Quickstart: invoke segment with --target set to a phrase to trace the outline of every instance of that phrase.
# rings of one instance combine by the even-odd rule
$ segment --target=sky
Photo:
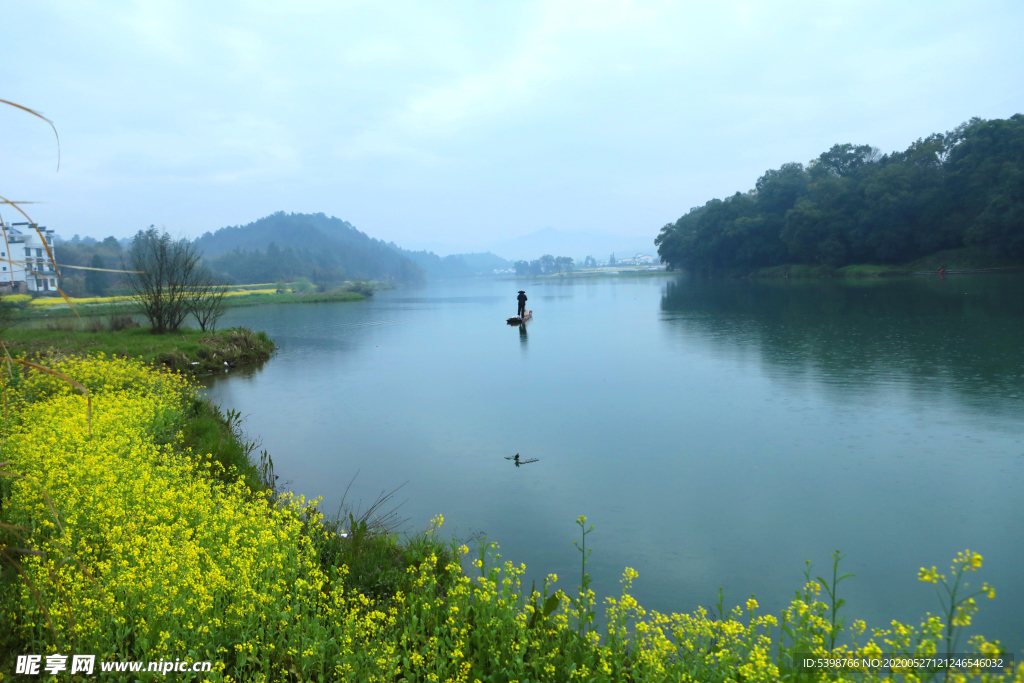
[[[249,222],[276,211],[322,213],[343,218],[373,237],[443,253],[476,250],[551,226],[561,231],[595,231],[653,240],[662,226],[710,199],[748,190],[765,171],[791,161],[807,162],[836,143],[868,143],[888,152],[977,116],[988,120],[1024,112],[1024,1],[940,1],[619,2],[606,0],[528,2],[158,1],[36,0],[4,4],[5,40],[0,59],[0,97],[39,110],[55,122],[60,138],[60,169],[53,132],[44,122],[8,107],[0,108],[0,196],[39,202],[25,207],[33,218],[63,236],[126,237],[152,224],[184,237]],[[18,220],[8,206],[3,220]]]

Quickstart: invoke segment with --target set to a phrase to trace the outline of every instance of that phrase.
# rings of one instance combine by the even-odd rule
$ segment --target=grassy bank
[[[56,377],[26,370],[1,376],[11,409],[0,451],[1,540],[9,549],[0,588],[0,672],[13,672],[17,654],[97,654],[99,661],[213,660],[210,673],[175,672],[175,681],[487,681],[800,681],[901,679],[902,672],[805,671],[793,665],[798,652],[833,658],[879,658],[893,654],[930,655],[947,652],[946,634],[956,635],[975,610],[974,598],[995,597],[987,584],[970,593],[963,584],[981,570],[982,557],[966,550],[954,560],[949,578],[922,568],[918,581],[955,586],[951,608],[916,625],[893,622],[877,630],[839,618],[843,578],[815,581],[809,567],[797,597],[778,616],[763,613],[754,597],[729,610],[722,598],[713,613],[671,614],[646,613],[629,593],[638,573],[626,568],[621,595],[605,600],[606,627],[596,628],[597,603],[587,572],[589,526],[579,518],[580,586],[557,590],[558,578],[550,575],[535,592],[523,586],[524,566],[502,561],[494,545],[481,541],[476,551],[439,539],[440,516],[425,533],[406,540],[371,530],[354,517],[343,525],[326,521],[316,504],[270,490],[270,467],[257,468],[253,484],[203,452],[218,436],[191,440],[181,433],[197,420],[195,387],[181,376],[155,372],[136,361],[74,358],[55,367],[89,388],[92,400],[91,419],[83,396]],[[957,647],[992,655],[999,646],[977,637]],[[103,680],[161,680],[159,674],[109,674]],[[1012,673],[983,680],[1024,682],[1024,665]],[[945,673],[932,667],[912,680],[939,679]],[[968,670],[955,680],[983,679]]]
[[[70,298],[74,311],[62,297],[45,297],[33,298],[27,295],[9,295],[2,299],[12,306],[12,314],[16,318],[59,317],[75,317],[77,311],[78,316],[115,315],[129,315],[137,313],[139,309],[130,296]],[[389,288],[389,283],[348,283],[340,289],[324,292],[298,292],[287,289],[282,291],[264,286],[238,286],[229,291],[224,300],[226,307],[236,307],[266,304],[281,304],[361,301],[372,295],[373,291]]]
[[[816,266],[801,264],[786,264],[778,266],[758,269],[749,275],[756,278],[775,279],[805,279],[828,278],[858,278],[908,275],[911,271],[903,268],[865,264],[854,265],[838,268],[820,265]]]
[[[173,333],[154,335],[149,327],[132,327],[120,330],[98,329],[91,331],[65,319],[43,327],[31,328],[14,327],[3,333],[3,341],[11,354],[48,359],[101,354],[110,357],[132,357],[145,362],[188,374],[203,374],[222,371],[227,367],[249,366],[268,360],[276,348],[272,340],[263,332],[255,332],[246,328],[233,328],[209,332],[191,329],[182,329]]]
[[[1024,260],[1006,258],[994,255],[988,249],[968,248],[942,251],[903,265],[854,264],[838,268],[822,265],[787,264],[757,269],[749,275],[756,278],[853,278],[886,277],[926,273],[937,273],[940,268],[944,268],[948,271],[1004,272],[1017,269],[1024,269]]]
[[[343,292],[311,293],[301,293],[287,292],[283,293],[267,292],[259,292],[242,296],[233,297],[226,302],[231,307],[267,304],[313,303],[328,302],[344,302],[361,301],[366,299],[366,294],[350,291]]]

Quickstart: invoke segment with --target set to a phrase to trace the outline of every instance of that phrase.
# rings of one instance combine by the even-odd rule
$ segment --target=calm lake
[[[956,552],[968,548],[984,555],[984,566],[969,582],[996,586],[996,600],[979,599],[976,629],[1020,654],[1024,646],[1024,277],[1015,275],[875,280],[861,282],[700,280],[669,276],[548,282],[478,280],[380,292],[366,302],[232,308],[221,324],[266,330],[281,349],[262,369],[229,373],[209,383],[212,399],[247,416],[246,427],[272,455],[281,481],[332,511],[358,470],[347,499],[365,503],[405,483],[397,497],[408,530],[420,530],[438,512],[445,516],[444,532],[467,540],[479,532],[500,544],[504,559],[525,563],[531,580],[554,572],[569,592],[579,585],[576,518],[583,513],[594,526],[590,570],[599,599],[618,594],[620,574],[627,565],[640,572],[633,593],[647,609],[686,612],[715,603],[719,586],[732,606],[756,594],[761,607],[777,614],[802,584],[805,559],[824,577],[835,548],[847,555],[843,568],[857,576],[841,585],[849,616],[882,628],[893,618],[914,623],[940,609],[932,586],[915,579],[920,566],[948,568]],[[505,324],[524,288],[536,317],[523,330]],[[516,454],[540,461],[517,468],[504,458]]]

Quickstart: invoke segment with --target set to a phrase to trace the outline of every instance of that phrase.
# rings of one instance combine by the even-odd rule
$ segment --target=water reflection
[[[1007,275],[848,282],[705,281],[684,279],[666,284],[661,303],[664,320],[685,335],[699,334],[725,349],[755,346],[770,370],[790,376],[812,375],[833,389],[854,390],[899,381],[921,392],[952,392],[969,403],[1002,410],[1018,410],[1024,391],[1024,277]]]
[[[528,580],[578,572],[570,521],[585,513],[599,531],[592,573],[599,596],[616,594],[623,566],[640,571],[635,595],[648,609],[687,611],[714,601],[721,585],[731,605],[755,592],[764,610],[777,613],[801,581],[803,559],[827,564],[829,550],[840,548],[850,557],[849,615],[879,626],[894,618],[912,622],[934,607],[932,594],[914,580],[918,566],[944,563],[967,546],[985,555],[984,578],[1000,591],[975,620],[978,630],[1021,651],[1024,641],[1018,606],[1024,603],[1024,512],[1017,495],[1024,483],[1024,423],[1020,421],[1024,280],[1005,276],[969,280],[953,274],[946,279],[801,283],[736,281],[596,280],[533,284],[539,317],[519,329],[519,351],[512,343],[505,282],[481,281],[379,293],[366,302],[230,309],[223,324],[265,329],[282,349],[261,371],[247,375],[223,374],[210,390],[213,399],[245,415],[292,490],[335,507],[351,483],[351,499],[372,498],[408,480],[409,531],[441,511],[455,536],[482,531],[502,545],[503,555],[528,565]],[[545,466],[509,472],[508,451],[537,457]],[[537,333],[527,353],[528,326]]]

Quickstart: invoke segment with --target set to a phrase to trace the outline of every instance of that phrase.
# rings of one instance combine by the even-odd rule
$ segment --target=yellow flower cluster
[[[67,305],[67,301],[62,297],[44,297],[32,298],[28,295],[13,295],[5,297],[11,304],[28,302],[28,305],[34,308],[43,308]],[[110,296],[108,297],[69,297],[70,302],[74,305],[86,305],[112,303],[131,301],[135,298],[131,296]],[[255,294],[272,294],[277,292],[276,286],[271,288],[249,289],[240,289],[230,290],[225,293],[226,296],[243,296]],[[15,298],[25,296],[24,300],[14,300]]]
[[[252,494],[241,481],[227,486],[211,476],[209,460],[162,443],[194,389],[180,376],[155,372],[134,361],[93,358],[63,362],[56,368],[88,387],[93,402],[92,437],[86,423],[85,399],[57,378],[37,372],[8,382],[7,392],[16,408],[0,458],[14,474],[9,516],[3,521],[24,530],[21,544],[40,554],[25,555],[19,564],[25,578],[14,593],[3,595],[1,620],[30,651],[96,653],[136,660],[188,658],[222,660],[237,680],[271,679],[283,671],[369,671],[383,681],[393,672],[392,646],[378,635],[393,620],[360,596],[345,596],[338,572],[326,575],[304,526],[319,519],[305,501],[287,496],[273,503]]]
[[[177,433],[196,388],[181,376],[157,372],[134,360],[94,358],[63,361],[54,368],[84,385],[90,393],[93,411],[90,437],[84,397],[60,378],[35,372],[2,379],[9,406],[0,461],[10,461],[0,482],[10,494],[2,509],[4,542],[31,551],[18,557],[19,580],[0,583],[0,652],[81,653],[125,660],[208,659],[218,663],[204,680],[231,681],[487,681],[767,681],[800,677],[786,658],[799,651],[822,656],[878,657],[885,653],[929,655],[944,647],[947,623],[929,616],[917,628],[895,622],[887,629],[873,629],[866,644],[856,642],[868,629],[862,621],[852,624],[853,644],[832,648],[835,624],[818,582],[810,581],[779,617],[759,614],[755,597],[727,612],[665,615],[644,610],[630,593],[637,571],[625,569],[620,597],[606,599],[604,628],[594,627],[595,595],[584,585],[575,597],[553,589],[558,577],[549,574],[540,590],[523,591],[524,566],[502,561],[495,544],[482,544],[471,577],[461,569],[467,546],[453,547],[450,562],[429,553],[408,568],[409,590],[379,601],[346,589],[347,568],[324,565],[316,542],[324,521],[315,504],[289,495],[276,498],[249,490],[241,480],[227,485],[214,476],[210,458],[177,446]],[[954,560],[954,572],[980,568],[981,556],[967,551]],[[961,676],[1024,683],[1024,665],[1009,676],[964,672]],[[968,624],[976,606],[966,597],[952,617],[956,625]],[[978,653],[997,654],[1000,645],[977,638],[972,643]],[[830,676],[832,680],[880,680],[873,673]],[[921,571],[922,581],[944,581],[934,568]],[[444,517],[432,519],[427,537],[435,537]],[[995,597],[987,583],[979,593]],[[910,671],[895,673],[916,681]]]
[[[130,296],[111,296],[109,297],[68,297],[73,305],[111,303],[129,301],[134,298]],[[34,308],[43,308],[64,305],[68,303],[61,297],[40,297],[31,300],[28,305]]]

